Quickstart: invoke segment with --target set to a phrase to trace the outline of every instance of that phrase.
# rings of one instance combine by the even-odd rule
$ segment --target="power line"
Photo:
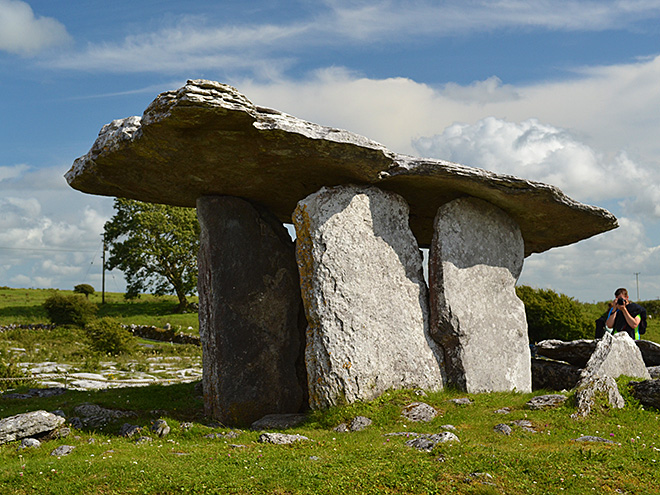
[[[92,252],[96,253],[98,250],[78,249],[68,249],[46,248],[22,248],[24,247],[19,248],[7,247],[0,246],[0,249],[8,250],[27,251],[39,251],[62,252]]]

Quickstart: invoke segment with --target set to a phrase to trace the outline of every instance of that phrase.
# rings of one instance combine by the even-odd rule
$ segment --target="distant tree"
[[[79,284],[74,287],[74,292],[77,293],[84,294],[88,299],[90,294],[94,294],[95,290],[91,285],[87,284]]]
[[[581,303],[566,295],[557,293],[549,289],[537,289],[527,286],[517,286],[516,291],[517,295],[524,303],[528,328],[529,341],[533,343],[548,339],[557,339],[567,341],[586,338],[593,338],[595,324],[585,311]]]
[[[175,293],[179,302],[178,311],[183,312],[189,308],[187,297],[195,292],[197,285],[197,257],[200,229],[195,209],[156,204],[121,198],[116,198],[114,204],[117,213],[104,226],[104,238],[110,249],[110,254],[105,267],[110,270],[116,268],[124,272],[127,283],[126,299],[132,299],[149,290],[156,295]]]

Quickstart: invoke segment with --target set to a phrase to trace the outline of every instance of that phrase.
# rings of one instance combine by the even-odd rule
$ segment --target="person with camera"
[[[625,330],[633,340],[639,340],[641,334],[645,333],[646,329],[646,309],[640,305],[633,302],[629,301],[628,293],[625,288],[620,288],[615,291],[615,298],[610,307],[605,323],[607,331],[614,334]]]

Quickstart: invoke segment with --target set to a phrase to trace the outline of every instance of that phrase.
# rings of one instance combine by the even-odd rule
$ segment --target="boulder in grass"
[[[0,420],[0,444],[2,444],[25,438],[36,436],[50,432],[65,422],[65,419],[60,416],[48,412],[43,410],[39,410],[13,416]]]

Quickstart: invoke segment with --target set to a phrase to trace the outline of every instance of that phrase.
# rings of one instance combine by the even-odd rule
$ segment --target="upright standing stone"
[[[515,294],[515,283],[522,269],[524,254],[524,243],[518,226],[504,211],[482,200],[466,197],[457,199],[440,207],[435,220],[435,231],[429,258],[429,267],[431,311],[431,334],[444,348],[447,382],[469,392],[508,391],[531,392],[531,363],[524,306]]]
[[[625,332],[620,332],[614,335],[605,332],[602,338],[595,341],[596,345],[594,351],[582,372],[583,377],[591,375],[608,376],[615,379],[622,375],[646,379],[650,379],[650,375],[647,369],[640,350],[633,339]]]
[[[443,388],[441,351],[429,336],[427,290],[423,277],[421,252],[408,224],[408,206],[400,196],[371,187],[342,186],[322,189],[299,202],[293,216],[297,234],[297,258],[300,272],[303,300],[309,324],[305,357],[307,368],[311,408],[319,408],[373,398],[390,388],[418,387],[437,390]]]
[[[272,215],[239,198],[207,195],[197,201],[197,210],[201,228],[199,259],[200,334],[203,351],[203,376],[205,413],[229,425],[248,425],[267,414],[298,412],[303,404],[306,385],[302,356],[305,324],[301,301],[294,246],[284,226]]]

